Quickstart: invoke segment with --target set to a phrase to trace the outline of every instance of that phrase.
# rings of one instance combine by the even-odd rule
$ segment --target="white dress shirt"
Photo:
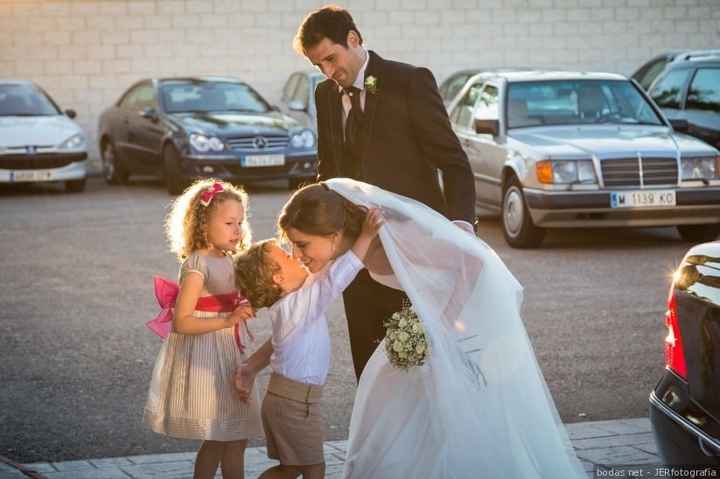
[[[360,104],[364,112],[365,106],[366,91],[365,86],[365,72],[370,58],[367,50],[363,48],[364,53],[366,58],[355,79],[353,85],[356,88],[360,90]],[[342,87],[338,86],[340,92],[342,96],[343,113],[342,120],[343,132],[344,130],[346,121],[352,106],[351,100]]]
[[[326,311],[331,302],[336,299],[353,280],[364,265],[352,251],[348,251],[319,272],[309,275],[301,288],[283,297],[269,309],[271,316],[273,353],[269,364],[273,372],[305,384],[324,385],[329,371],[331,347],[326,315]]]

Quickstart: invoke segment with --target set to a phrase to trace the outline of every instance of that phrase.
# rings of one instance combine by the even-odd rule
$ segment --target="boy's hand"
[[[377,236],[378,232],[384,221],[381,212],[379,208],[371,208],[368,212],[362,226],[361,234],[369,238],[373,238]]]
[[[225,319],[227,329],[228,328],[233,327],[242,321],[247,321],[254,317],[254,309],[248,304],[243,304],[235,309],[230,316]]]
[[[234,380],[234,384],[238,394],[237,393],[239,399],[244,402],[248,402],[254,383],[256,372],[245,363],[242,363],[235,372]]]

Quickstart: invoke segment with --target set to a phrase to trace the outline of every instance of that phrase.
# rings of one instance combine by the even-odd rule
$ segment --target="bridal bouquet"
[[[385,348],[389,361],[396,367],[406,370],[412,367],[422,365],[429,354],[428,341],[421,321],[409,303],[405,303],[400,311],[394,313],[389,319],[385,320],[386,333]]]

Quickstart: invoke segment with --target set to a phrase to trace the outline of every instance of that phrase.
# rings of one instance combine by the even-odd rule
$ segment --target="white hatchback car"
[[[0,183],[37,182],[64,182],[67,191],[78,192],[84,190],[87,174],[87,142],[86,137],[79,125],[71,119],[77,115],[73,110],[62,111],[47,93],[30,81],[8,81],[0,80]]]

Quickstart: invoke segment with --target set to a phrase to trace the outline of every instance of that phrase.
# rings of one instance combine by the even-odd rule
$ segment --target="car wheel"
[[[77,193],[81,192],[85,190],[86,182],[86,178],[81,178],[83,179],[65,181],[65,188],[66,192],[73,193]]]
[[[129,176],[129,172],[127,171],[117,155],[112,141],[108,140],[103,143],[101,154],[103,176],[107,184],[127,184]]]
[[[163,149],[163,153],[164,179],[168,193],[172,195],[180,195],[189,185],[189,181],[183,177],[180,168],[180,156],[176,149],[171,145],[166,145]]]
[[[699,243],[713,241],[720,235],[720,224],[703,224],[699,225],[680,225],[676,226],[679,234],[684,241],[694,243]]]
[[[509,245],[516,248],[533,248],[537,247],[542,243],[545,234],[545,230],[534,225],[525,201],[521,185],[517,179],[513,177],[511,181],[507,184],[504,190],[502,208],[502,221],[504,237]]]

